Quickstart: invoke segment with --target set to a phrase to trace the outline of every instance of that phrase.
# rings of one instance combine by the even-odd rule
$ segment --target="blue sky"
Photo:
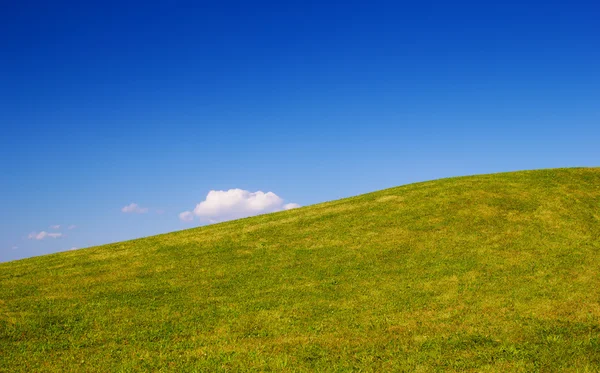
[[[412,182],[450,176],[538,168],[600,165],[600,6],[591,2],[519,3],[413,2],[177,2],[5,2],[0,12],[0,122],[4,131],[0,139],[1,197],[0,262],[193,227],[250,210],[254,200],[264,201],[267,211],[281,210],[286,203],[307,205]],[[206,204],[195,210],[211,191],[232,190],[273,192],[277,198],[238,192],[235,213],[221,216]],[[178,218],[183,211],[196,212],[191,223]],[[121,211],[133,202],[139,213]]]

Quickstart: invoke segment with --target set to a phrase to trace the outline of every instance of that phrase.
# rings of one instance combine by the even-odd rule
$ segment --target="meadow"
[[[311,206],[139,239],[0,264],[0,372],[79,372],[179,371],[184,372],[246,371],[409,372],[600,372],[600,167],[527,171],[453,178],[413,184]]]

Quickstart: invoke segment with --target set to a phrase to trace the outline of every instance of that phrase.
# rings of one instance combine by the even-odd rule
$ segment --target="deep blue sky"
[[[95,245],[190,227],[177,217],[180,212],[193,209],[212,190],[236,188],[274,192],[286,201],[306,205],[417,181],[449,176],[538,168],[600,165],[600,7],[597,2],[515,3],[415,2],[177,2],[4,2],[0,6],[0,121],[3,130],[0,139],[1,198],[0,261]],[[131,202],[150,209],[146,214],[125,214],[120,209]],[[63,238],[27,239],[30,232],[62,232]]]

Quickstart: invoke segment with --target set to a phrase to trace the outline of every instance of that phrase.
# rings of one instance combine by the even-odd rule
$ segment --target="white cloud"
[[[231,189],[226,191],[220,190],[221,191],[212,190],[207,194],[206,199],[195,206],[193,214],[203,220],[212,223],[222,221],[235,219],[292,208],[301,207],[294,203],[284,204],[284,200],[272,192],[263,193],[262,191],[252,192],[240,189]],[[193,217],[190,211],[186,211],[179,215],[180,219],[190,221]]]
[[[51,225],[50,228],[54,230],[56,230],[60,229],[61,225]]]
[[[186,211],[179,214],[180,221],[181,220],[187,222],[192,221],[194,217],[194,214],[190,211]]]
[[[40,233],[34,232],[30,233],[28,236],[29,239],[42,240],[46,238],[58,238],[63,237],[63,233],[49,233],[45,231],[38,232]]]
[[[12,249],[13,250],[17,250],[18,248],[18,246],[12,246],[11,250]]]
[[[76,228],[76,225],[72,225],[68,226],[68,229],[71,230]]]
[[[127,213],[136,213],[140,214],[143,213],[147,213],[149,209],[147,208],[142,208],[142,207],[135,203],[132,203],[128,205],[123,207],[121,210],[122,212]]]
[[[69,251],[78,250],[78,248],[77,247],[73,247],[69,249]]]

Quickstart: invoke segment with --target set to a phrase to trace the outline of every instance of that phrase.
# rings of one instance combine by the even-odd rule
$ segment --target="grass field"
[[[600,372],[600,167],[531,171],[446,179],[409,185],[318,205],[135,240],[0,264],[0,370],[8,372],[72,371],[76,372],[159,371],[397,371]]]

